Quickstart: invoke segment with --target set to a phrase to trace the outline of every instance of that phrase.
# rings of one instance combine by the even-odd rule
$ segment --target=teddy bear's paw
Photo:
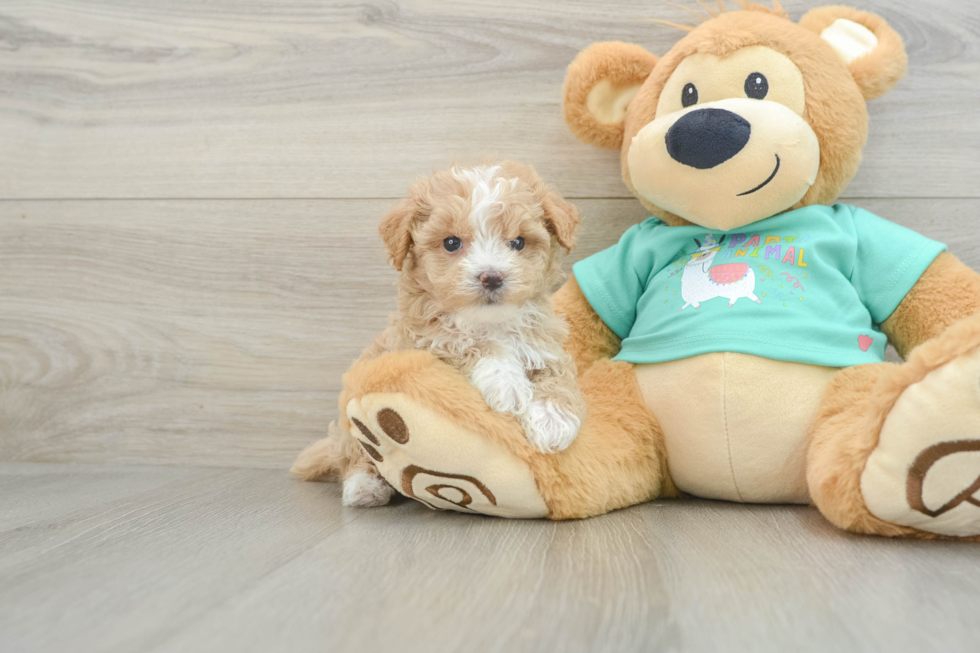
[[[530,443],[544,453],[554,453],[564,450],[573,442],[579,431],[581,424],[579,417],[559,406],[549,401],[535,401],[530,405],[526,414],[522,420],[527,438]]]
[[[475,366],[471,375],[471,382],[479,390],[488,406],[495,411],[519,415],[525,413],[533,397],[534,388],[522,367],[514,361],[498,358],[488,357],[480,360]]]
[[[386,505],[390,500],[394,492],[393,488],[379,475],[367,472],[357,472],[343,482],[342,504],[346,506],[355,507],[374,507]]]
[[[508,450],[440,413],[400,393],[372,393],[353,399],[347,404],[347,414],[353,426],[351,433],[372,459],[379,473],[395,490],[424,504],[430,508],[517,518],[545,517],[549,513],[528,465]]]
[[[980,534],[980,348],[932,371],[921,380],[905,389],[886,418],[876,448],[869,457],[861,479],[861,490],[869,511],[880,519],[937,534],[962,537]]]

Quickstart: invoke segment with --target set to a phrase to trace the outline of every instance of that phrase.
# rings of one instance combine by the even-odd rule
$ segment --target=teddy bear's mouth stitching
[[[777,153],[775,156],[776,160],[775,168],[767,179],[757,186],[750,190],[742,193],[737,194],[737,196],[744,196],[755,192],[759,190],[768,184],[776,175],[779,169],[780,165],[780,158]]]

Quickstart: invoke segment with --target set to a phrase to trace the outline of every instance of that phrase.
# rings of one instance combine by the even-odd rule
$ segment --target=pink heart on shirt
[[[858,339],[858,343],[861,350],[865,352],[868,350],[873,343],[873,339],[871,337],[864,335],[859,335]]]

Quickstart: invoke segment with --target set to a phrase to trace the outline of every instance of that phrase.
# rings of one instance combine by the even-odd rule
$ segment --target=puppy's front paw
[[[521,367],[514,362],[493,358],[484,358],[479,361],[473,371],[471,381],[483,396],[485,402],[495,411],[520,415],[526,411],[533,397],[534,388]]]
[[[353,475],[343,482],[343,493],[342,502],[344,506],[359,507],[373,507],[386,505],[395,491],[384,479],[374,473],[360,472]]]
[[[555,453],[565,449],[575,440],[581,425],[580,417],[549,401],[536,401],[531,404],[526,415],[523,420],[527,439],[534,446],[545,453]]]

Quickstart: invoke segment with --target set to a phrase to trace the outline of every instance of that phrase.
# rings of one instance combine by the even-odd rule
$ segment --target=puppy
[[[576,438],[586,407],[577,388],[575,362],[561,348],[567,331],[563,320],[554,314],[551,294],[562,278],[560,263],[564,251],[571,251],[579,219],[576,209],[548,188],[531,168],[511,161],[471,168],[452,167],[417,182],[383,220],[380,231],[392,264],[401,273],[398,283],[398,309],[387,328],[361,356],[359,362],[398,350],[425,349],[456,368],[480,391],[491,409],[517,416],[530,443],[543,452],[558,452]],[[342,478],[344,505],[371,506],[386,504],[394,491],[383,479],[356,440],[336,423],[331,423],[328,437],[302,452],[291,471],[305,480]]]

